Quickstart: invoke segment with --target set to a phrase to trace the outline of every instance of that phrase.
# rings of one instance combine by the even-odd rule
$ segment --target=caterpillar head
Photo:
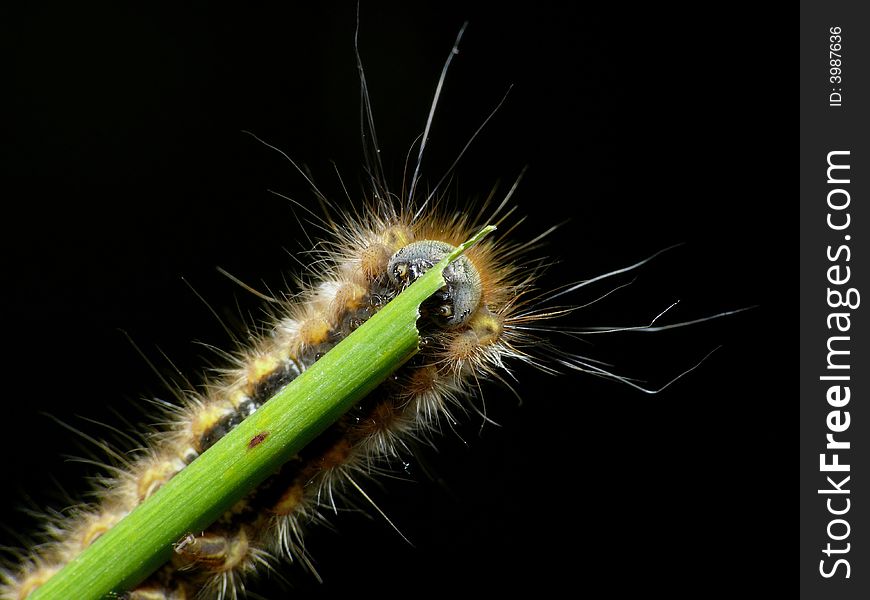
[[[471,261],[464,254],[444,269],[443,276],[446,285],[434,294],[430,302],[435,306],[428,315],[445,328],[456,328],[468,322],[480,306],[482,287],[480,274]],[[405,287],[411,283],[455,249],[445,242],[434,240],[423,240],[411,243],[401,248],[390,258],[387,271],[391,281],[398,286]]]

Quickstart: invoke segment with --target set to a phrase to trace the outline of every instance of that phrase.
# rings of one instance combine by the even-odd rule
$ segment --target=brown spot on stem
[[[248,444],[248,449],[252,449],[264,441],[268,436],[269,432],[265,431],[259,433],[252,438]]]

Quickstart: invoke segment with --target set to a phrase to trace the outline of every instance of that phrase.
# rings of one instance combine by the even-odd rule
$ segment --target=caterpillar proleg
[[[380,236],[380,242],[347,237],[334,255],[354,260],[365,280],[341,280],[364,288],[362,282],[381,281],[387,297],[415,267],[456,244],[472,225],[480,205],[500,177],[485,221],[509,193],[527,161],[532,164],[502,214],[514,207],[528,219],[463,273],[450,302],[435,307],[432,318],[457,319],[446,324],[451,357],[466,355],[504,324],[479,311],[481,288],[495,296],[491,312],[504,309],[536,263],[523,263],[517,247],[573,216],[570,222],[547,236],[536,257],[550,265],[541,276],[540,289],[555,289],[636,264],[678,241],[694,250],[678,248],[597,289],[597,294],[561,298],[551,306],[592,305],[574,313],[552,337],[578,353],[619,366],[600,367],[655,390],[689,369],[719,343],[727,346],[704,365],[706,392],[728,363],[728,334],[709,335],[707,325],[626,338],[627,332],[586,336],[579,342],[572,327],[643,327],[677,300],[681,302],[655,324],[688,322],[752,303],[744,297],[716,295],[746,267],[746,254],[724,251],[717,246],[728,236],[682,229],[692,201],[671,197],[649,180],[655,201],[637,196],[640,186],[625,180],[619,146],[604,140],[626,134],[609,123],[617,109],[605,108],[609,79],[591,67],[601,55],[594,42],[556,41],[555,64],[546,62],[554,54],[524,43],[521,51],[497,44],[506,23],[511,33],[543,45],[551,37],[519,16],[426,15],[426,27],[399,7],[383,23],[381,9],[362,7],[360,47],[385,174],[373,173],[374,157],[359,175],[345,166],[359,160],[359,93],[352,41],[355,12],[342,17],[296,13],[278,42],[262,42],[238,58],[230,41],[255,20],[246,40],[278,38],[278,26],[257,15],[237,25],[227,14],[217,17],[220,27],[195,30],[198,42],[214,34],[220,58],[180,60],[182,66],[204,62],[215,66],[192,85],[182,68],[166,80],[151,50],[176,58],[184,54],[165,41],[154,41],[140,56],[139,71],[171,89],[151,85],[158,107],[187,107],[184,119],[137,103],[146,125],[123,131],[125,159],[115,159],[105,177],[92,169],[76,188],[56,180],[77,201],[52,203],[40,226],[25,226],[31,241],[39,231],[47,242],[9,272],[20,304],[6,314],[29,316],[14,320],[21,374],[13,381],[15,397],[38,400],[53,381],[63,390],[57,402],[9,406],[10,419],[28,424],[6,449],[7,455],[25,456],[26,467],[9,466],[24,489],[47,489],[44,473],[76,468],[36,468],[68,445],[55,440],[64,430],[33,414],[45,410],[92,437],[119,437],[101,425],[78,422],[74,414],[122,428],[144,420],[119,405],[118,396],[135,396],[144,391],[129,380],[155,380],[135,351],[126,360],[112,356],[127,350],[116,328],[124,329],[176,384],[199,368],[203,358],[226,368],[208,347],[227,348],[224,325],[238,333],[257,320],[262,301],[209,269],[215,264],[266,295],[282,295],[286,279],[305,269],[317,270],[324,246],[308,245],[322,236],[313,230],[321,213],[300,174],[282,156],[239,130],[250,130],[314,172],[311,178],[348,224],[358,217],[373,219],[357,230]],[[571,384],[519,366],[494,372],[504,383],[484,386],[465,415],[441,419],[437,453],[412,439],[393,457],[392,476],[360,483],[401,536],[353,489],[347,491],[351,504],[336,501],[339,514],[328,514],[338,534],[318,525],[306,526],[305,551],[295,562],[311,561],[324,584],[294,568],[287,575],[293,589],[320,595],[355,586],[403,589],[422,574],[451,572],[436,588],[473,576],[480,587],[506,569],[527,581],[548,569],[561,570],[571,561],[546,545],[558,523],[547,523],[549,506],[557,506],[558,520],[578,534],[580,520],[568,480],[597,490],[606,469],[595,457],[618,456],[624,445],[637,449],[634,465],[622,465],[643,479],[645,453],[668,447],[667,433],[646,428],[679,401],[667,400],[672,389],[651,399],[619,382],[570,376]],[[465,17],[472,21],[449,72],[416,181],[419,141],[442,64]],[[283,329],[304,339],[312,355],[294,348],[293,359],[305,365],[335,328],[325,309],[295,320]],[[346,311],[333,317],[350,322],[350,305],[375,293],[332,288]],[[450,165],[514,82],[507,99],[452,171]],[[309,21],[336,28],[314,44],[316,36],[295,36]],[[209,104],[225,87],[224,68],[238,77],[231,100]],[[361,208],[363,189],[376,206],[408,207],[398,215]],[[164,40],[153,30],[118,15],[143,40]],[[589,26],[549,23],[572,41]],[[473,346],[464,345],[459,330],[476,317]],[[440,395],[463,397],[469,390],[439,381]],[[209,545],[206,538],[179,541],[180,553]],[[362,183],[373,177],[384,189],[379,202]],[[211,120],[229,106],[244,106],[224,122]],[[543,86],[572,81],[569,93]],[[212,597],[242,592],[237,582]],[[133,304],[132,313],[117,316],[113,307]],[[133,141],[142,136],[151,143],[138,152]],[[185,340],[194,337],[203,344],[192,353]],[[240,538],[210,541],[236,548]],[[155,397],[172,401],[156,381]],[[429,206],[423,202],[446,173]],[[332,148],[353,145],[353,152],[334,154]],[[285,81],[283,90],[255,88]],[[199,295],[220,317],[217,326]],[[206,430],[191,439],[206,446]],[[366,512],[372,522],[344,512]],[[469,214],[461,227],[451,216]],[[555,102],[560,118],[544,110]],[[544,168],[528,156],[543,154]],[[181,105],[168,100],[181,89]],[[340,181],[327,160],[335,157]],[[694,371],[679,382],[691,387]],[[413,205],[408,190],[418,181]],[[151,486],[140,477],[143,496]],[[203,117],[196,102],[209,104]],[[511,387],[524,401],[519,409]]]

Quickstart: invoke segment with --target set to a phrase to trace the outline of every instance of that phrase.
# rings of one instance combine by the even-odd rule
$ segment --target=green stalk
[[[329,426],[419,350],[419,336],[416,326],[421,303],[445,284],[441,275],[444,268],[495,228],[488,225],[436,265],[245,420],[185,468],[32,594],[28,600],[94,600],[127,590],[141,581],[170,558],[174,544],[189,534],[202,531]]]

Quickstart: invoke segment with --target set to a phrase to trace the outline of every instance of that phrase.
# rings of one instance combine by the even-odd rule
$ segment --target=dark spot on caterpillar
[[[269,432],[265,431],[259,433],[252,438],[248,444],[248,449],[252,449],[264,441],[268,436]]]

